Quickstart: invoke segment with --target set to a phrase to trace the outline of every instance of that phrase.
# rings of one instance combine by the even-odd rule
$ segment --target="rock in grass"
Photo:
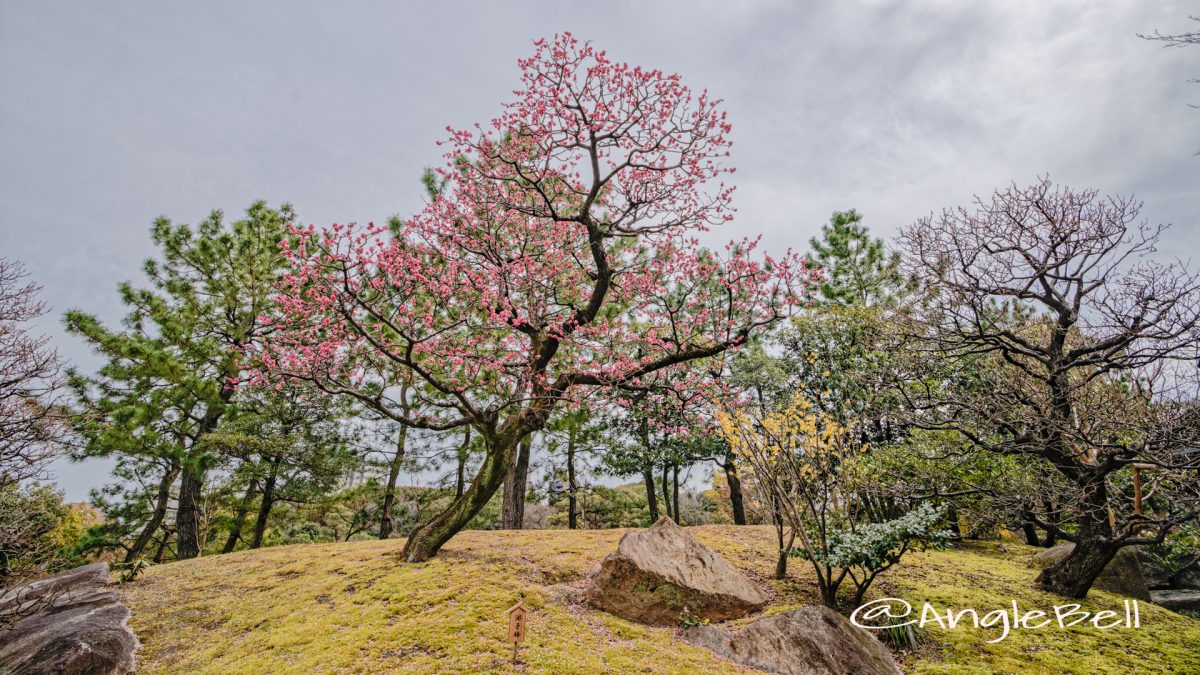
[[[766,605],[767,598],[759,588],[724,560],[697,541],[669,518],[663,517],[649,529],[626,533],[621,539],[616,550],[601,561],[600,570],[592,579],[584,595],[586,602],[592,606],[633,621],[657,625],[675,625],[684,615],[714,621],[739,618],[760,610]]]
[[[1150,592],[1140,566],[1137,555],[1129,547],[1121,548],[1093,583],[1094,588],[1146,601],[1151,601]],[[1035,554],[1031,560],[1032,565],[1039,568],[1046,568],[1063,560],[1074,549],[1074,543],[1060,544]]]
[[[901,673],[886,647],[871,633],[852,624],[837,612],[821,605],[810,605],[799,609],[756,620],[737,632],[722,626],[699,626],[683,631],[683,640],[705,647],[734,662],[770,672],[793,675],[897,675]]]
[[[121,603],[119,594],[108,582],[109,571],[107,563],[97,563],[77,568],[57,575],[18,585],[0,592],[0,614],[21,617],[0,636],[0,672],[25,674],[62,673],[97,675],[122,674],[134,671],[134,653],[140,645],[136,637],[126,624],[131,612]]]

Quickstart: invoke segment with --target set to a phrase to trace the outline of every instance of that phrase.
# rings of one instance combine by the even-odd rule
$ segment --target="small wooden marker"
[[[517,604],[507,610],[509,618],[509,623],[508,640],[513,643],[513,664],[518,663],[518,652],[519,644],[524,641],[526,632],[526,615],[527,611],[523,605],[523,600],[520,600]]]

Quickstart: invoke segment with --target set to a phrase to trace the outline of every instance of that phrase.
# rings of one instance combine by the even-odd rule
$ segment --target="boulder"
[[[775,673],[803,675],[896,675],[901,673],[887,648],[871,633],[854,625],[835,611],[821,605],[810,605],[799,609],[756,620],[739,631],[720,626],[700,626],[683,631],[683,640],[707,648],[736,663]]]
[[[1121,548],[1094,582],[1093,587],[1102,590],[1150,602],[1150,593],[1136,554],[1129,548]],[[1063,543],[1040,552],[1032,557],[1031,562],[1035,567],[1045,568],[1057,563],[1066,557],[1074,548],[1074,543]]]
[[[123,675],[134,670],[134,653],[141,644],[126,624],[131,612],[121,603],[119,593],[108,583],[109,569],[105,562],[80,567],[54,576],[20,584],[0,592],[0,616],[17,617],[0,642],[0,672],[33,675],[60,673],[107,675]]]
[[[1152,590],[1169,588],[1172,586],[1171,579],[1171,573],[1162,559],[1149,549],[1142,547],[1137,547],[1136,552],[1143,575],[1147,583],[1148,588]]]
[[[1186,589],[1200,590],[1200,565],[1195,565],[1181,573],[1177,573],[1175,576],[1177,588]]]
[[[584,600],[594,607],[633,621],[658,625],[676,625],[684,614],[710,621],[720,621],[742,617],[762,609],[768,600],[759,588],[724,560],[700,543],[670,519],[664,517],[647,529],[627,533],[621,539],[616,550],[601,561],[599,571],[594,575],[584,593]]]
[[[1152,590],[1179,589],[1193,589],[1200,590],[1200,565],[1192,565],[1181,572],[1173,571],[1154,547],[1144,547],[1138,546],[1136,550],[1143,574],[1146,579],[1148,587]]]
[[[1184,589],[1173,589],[1171,590],[1160,590],[1151,592],[1151,599],[1153,603],[1176,612],[1200,612],[1200,590]]]

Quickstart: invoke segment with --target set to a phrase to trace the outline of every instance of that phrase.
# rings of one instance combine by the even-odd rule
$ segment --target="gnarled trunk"
[[[1074,534],[1076,539],[1074,548],[1065,558],[1043,570],[1036,579],[1037,585],[1047,591],[1072,598],[1084,598],[1097,578],[1116,554],[1120,547],[1112,542],[1112,528],[1108,518],[1108,498],[1104,475],[1098,472],[1089,472],[1076,475],[1075,481],[1080,493],[1081,510],[1077,519],[1078,527]]]
[[[1063,560],[1043,570],[1036,579],[1036,583],[1045,590],[1071,598],[1085,598],[1095,580],[1114,557],[1119,548],[1114,545],[1093,540],[1085,541],[1081,540]]]
[[[488,450],[479,471],[467,490],[444,511],[414,530],[407,540],[401,554],[406,562],[423,562],[435,556],[442,546],[466,525],[487,503],[501,486],[515,457],[519,443],[533,425],[524,421],[518,414],[506,422],[502,428],[488,437]],[[536,423],[538,429],[545,419],[539,419]]]

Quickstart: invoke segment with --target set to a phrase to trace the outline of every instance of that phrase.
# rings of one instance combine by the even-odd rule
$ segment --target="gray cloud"
[[[718,3],[682,2],[548,3],[355,3],[347,10],[324,3],[210,3],[185,10],[157,3],[5,3],[0,9],[0,253],[24,260],[43,285],[57,312],[76,306],[117,322],[116,282],[139,277],[140,262],[152,253],[146,234],[152,219],[161,214],[193,223],[215,206],[235,214],[256,198],[293,202],[307,223],[380,220],[420,208],[419,172],[441,158],[435,142],[446,127],[490,119],[517,83],[515,62],[536,38],[569,29],[623,60],[680,72],[688,83],[724,98],[734,127],[739,218],[716,238],[763,233],[767,249],[803,248],[832,210],[857,207],[883,236],[929,211],[959,204],[1010,180],[1026,183],[1046,172],[1059,182],[1140,196],[1151,221],[1175,223],[1163,251],[1181,257],[1199,249],[1200,113],[1185,104],[1199,102],[1200,49],[1164,49],[1133,34],[1186,27],[1186,3],[1003,2]],[[104,479],[104,465],[58,466],[61,482],[73,500]],[[56,316],[45,324],[67,357],[87,368],[96,363],[81,345],[62,335]]]

